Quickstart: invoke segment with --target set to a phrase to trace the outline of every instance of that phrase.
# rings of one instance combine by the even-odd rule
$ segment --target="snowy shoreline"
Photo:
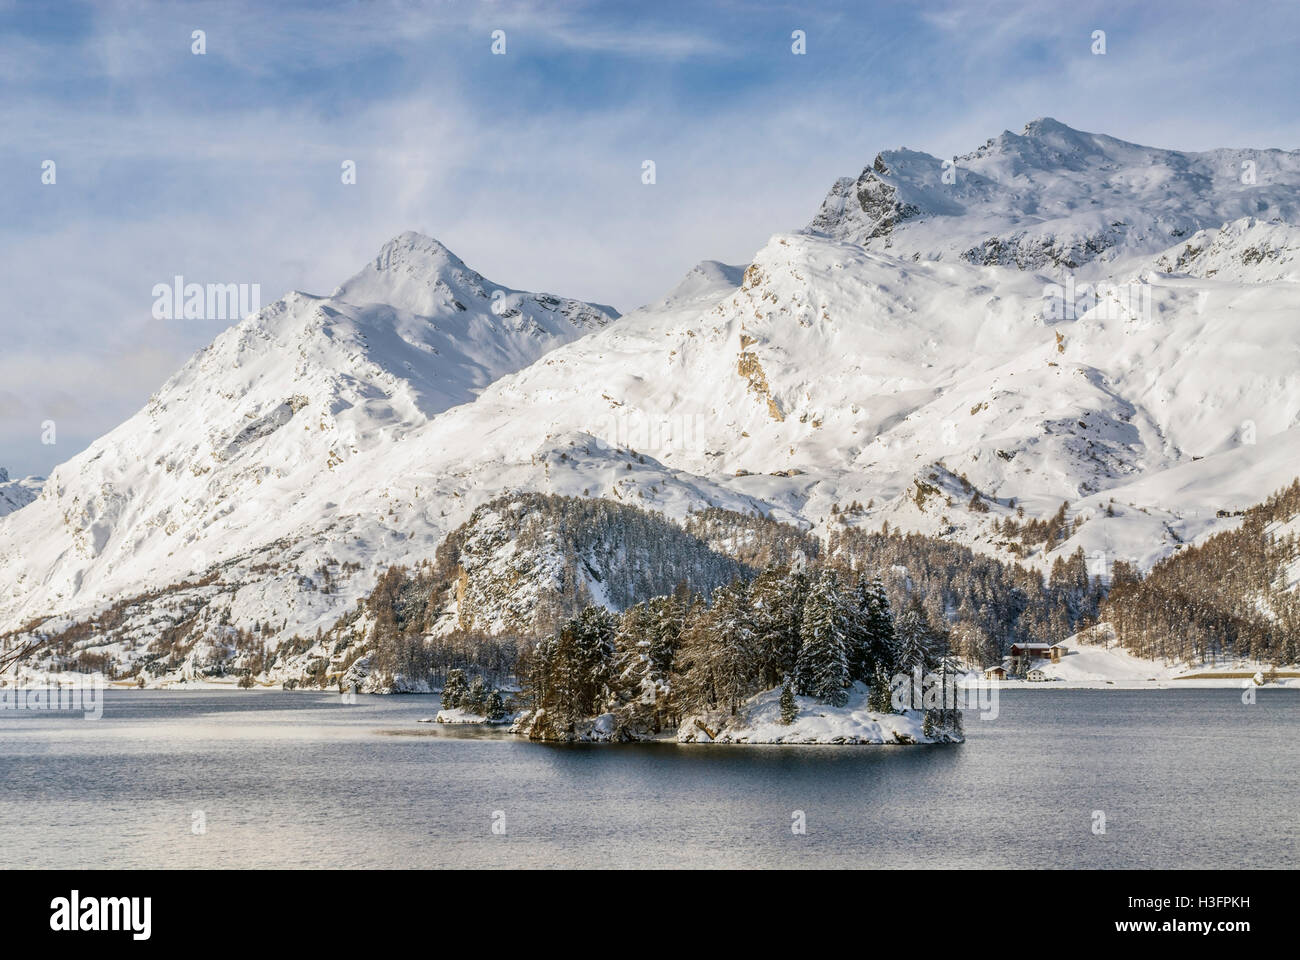
[[[1184,662],[1167,664],[1135,656],[1113,642],[1085,643],[1076,635],[1059,644],[1062,654],[1058,662],[1042,659],[1033,661],[1028,667],[1043,674],[1046,680],[1004,679],[996,681],[1004,689],[1125,689],[1240,688],[1258,677],[1265,681],[1254,686],[1276,688],[1300,688],[1300,668],[1295,665],[1267,664],[1234,658],[1194,664]],[[995,681],[983,680],[974,684],[965,681],[962,686],[981,686]],[[1271,670],[1276,670],[1278,675],[1269,680]]]
[[[789,723],[782,723],[781,687],[750,696],[733,714],[726,710],[692,714],[683,718],[676,731],[667,730],[657,733],[623,726],[615,714],[607,713],[564,726],[559,733],[543,711],[521,713],[511,727],[511,733],[539,742],[628,743],[664,741],[686,744],[912,745],[962,742],[959,722],[954,722],[955,730],[936,726],[927,734],[924,710],[909,710],[901,714],[876,712],[868,709],[869,688],[859,682],[848,689],[848,701],[842,706],[832,706],[808,696],[795,696],[795,712]]]
[[[1238,677],[1202,679],[1193,677],[1181,678],[1177,677],[1142,680],[1051,680],[1044,681],[1004,680],[997,682],[997,689],[1065,690],[1142,690],[1213,689],[1239,689],[1250,680],[1249,674]],[[1258,689],[1300,689],[1300,678],[1291,677],[1254,685]],[[992,688],[993,683],[983,684],[961,684],[960,689]]]

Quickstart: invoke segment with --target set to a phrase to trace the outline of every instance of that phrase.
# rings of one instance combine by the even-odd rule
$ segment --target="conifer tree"
[[[446,678],[441,696],[441,705],[447,709],[455,709],[461,706],[462,700],[468,693],[468,686],[464,673],[461,669],[455,668],[449,671]]]
[[[852,681],[868,681],[874,672],[869,643],[868,618],[871,600],[870,586],[864,577],[859,577],[856,586],[846,598],[845,622],[846,626],[846,644],[849,663],[850,677]]]
[[[740,702],[753,691],[754,661],[754,632],[748,585],[744,580],[738,580],[715,591],[713,607],[709,615],[713,644],[710,660],[717,695],[721,704],[727,706],[733,715],[737,713]]]
[[[869,581],[865,576],[859,578],[853,594],[850,615],[850,661],[852,676],[855,681],[873,682],[878,666],[891,673],[895,654],[895,639],[893,619],[883,584],[878,575]]]
[[[488,692],[483,678],[480,674],[471,682],[468,691],[461,701],[463,708],[472,713],[482,714],[485,708]]]
[[[619,620],[619,627],[614,639],[613,687],[627,714],[624,720],[635,724],[644,712],[649,716],[657,712],[658,701],[666,684],[666,678],[657,676],[649,653],[654,629],[654,620],[649,604],[641,603],[628,608]],[[656,733],[659,728],[656,721],[655,727]]]
[[[917,597],[913,595],[907,608],[895,624],[898,646],[897,669],[912,674],[918,667],[923,676],[933,664],[938,642],[927,616]],[[914,708],[918,706],[916,685],[909,682],[909,707]]]
[[[687,622],[703,604],[701,599],[692,593],[684,581],[679,583],[671,596],[653,598],[648,605],[652,621],[648,651],[650,676],[658,683],[661,694],[657,709],[666,723],[678,723],[680,709],[671,678],[678,672],[678,661],[683,643],[683,632]]]
[[[604,607],[592,605],[587,607],[568,626],[573,636],[573,661],[568,666],[574,703],[580,717],[595,715],[612,698],[614,691],[614,673],[615,639],[619,625],[618,617]]]
[[[894,620],[884,585],[878,574],[871,581],[866,599],[865,620],[867,655],[873,677],[879,668],[887,673],[894,672],[897,655],[897,639]]]
[[[701,607],[696,607],[686,620],[680,638],[680,645],[676,661],[678,669],[673,683],[673,698],[677,706],[684,712],[711,709],[717,705],[716,685],[713,674],[710,656],[712,639],[707,616]]]
[[[781,724],[788,725],[793,723],[798,713],[798,709],[792,684],[787,675],[784,682],[779,702]]]
[[[802,644],[797,664],[798,691],[835,706],[843,706],[848,700],[847,688],[851,682],[846,625],[844,619],[845,610],[834,575],[831,571],[824,569],[810,592],[805,604],[801,630]]]
[[[800,634],[804,600],[807,592],[807,577],[800,571],[786,571],[770,566],[754,580],[751,590],[751,602],[753,613],[757,683],[763,689],[769,689],[781,683],[783,678],[795,670],[801,642]]]
[[[892,674],[882,666],[878,664],[871,680],[868,698],[868,709],[873,712],[884,714],[893,713],[891,682]]]

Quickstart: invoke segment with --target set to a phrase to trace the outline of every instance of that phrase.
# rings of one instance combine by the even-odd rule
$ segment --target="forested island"
[[[591,604],[523,654],[517,670],[523,688],[511,700],[518,709],[511,730],[532,739],[554,741],[627,741],[673,737],[682,742],[950,742],[962,739],[962,721],[955,697],[958,672],[945,631],[936,629],[918,601],[895,617],[879,578],[850,581],[828,568],[811,576],[802,570],[772,567],[750,581],[738,578],[716,589],[708,600],[684,588],[633,605],[620,614]],[[464,722],[468,715],[499,723],[511,712],[500,690],[489,690],[480,676],[467,685],[463,670],[452,669],[443,690],[443,722]],[[938,677],[938,703],[924,681]]]

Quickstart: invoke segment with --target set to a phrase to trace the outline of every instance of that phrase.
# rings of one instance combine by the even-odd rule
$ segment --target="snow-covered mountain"
[[[1300,473],[1300,290],[1293,263],[1300,212],[1300,153],[1243,150],[1190,154],[1146,148],[1039,120],[958,160],[951,184],[939,159],[908,151],[885,152],[857,181],[840,181],[807,232],[775,235],[743,269],[705,260],[663,299],[612,322],[612,309],[495,287],[430,239],[406,233],[328,298],[292,294],[227,331],[168,382],[140,413],[53,473],[38,500],[0,522],[0,632],[50,616],[113,636],[115,657],[148,643],[162,621],[195,632],[256,623],[278,640],[331,627],[389,564],[422,561],[480,505],[512,491],[602,497],[680,518],[705,505],[762,513],[827,533],[834,525],[898,528],[958,539],[986,553],[1042,565],[1075,550],[1146,564],[1234,520],[1218,516],[1259,501]],[[1056,512],[1068,500],[1073,538],[1048,550],[1007,530]]]
[[[1064,500],[1098,521],[1077,545],[1147,562],[1214,522],[1216,509],[1252,503],[1288,480],[1295,461],[1224,482],[1220,458],[1243,465],[1257,455],[1256,445],[1290,445],[1300,403],[1300,341],[1291,322],[1300,288],[1172,276],[1147,268],[1130,304],[1104,300],[1069,321],[1049,320],[1044,276],[962,263],[903,262],[854,244],[809,236],[776,236],[755,258],[741,287],[706,308],[640,311],[491,386],[476,403],[439,418],[452,473],[466,472],[465,497],[494,475],[514,475],[520,451],[550,465],[541,480],[551,491],[629,497],[657,509],[680,510],[657,473],[619,472],[618,451],[630,448],[654,465],[718,484],[707,497],[731,507],[740,496],[782,517],[825,525],[837,505],[874,504],[861,520],[989,542],[991,522],[1025,509],[1030,516],[1051,514]],[[1194,499],[1153,486],[1131,499],[1127,487],[1182,468],[1200,479]],[[553,438],[577,436],[593,454],[558,462],[546,457]],[[521,421],[509,412],[539,403],[539,417]],[[454,455],[473,435],[481,444],[468,459]],[[974,489],[988,512],[966,509]]]
[[[1075,268],[1094,260],[1109,264],[1135,253],[1153,253],[1197,232],[1245,217],[1300,223],[1300,151],[1229,149],[1190,153],[1144,147],[1107,136],[1077,131],[1049,117],[1030,122],[1019,135],[1007,131],[968,154],[947,160],[908,149],[884,151],[857,177],[837,180],[808,229],[831,237],[861,243],[903,259],[939,259],[1014,266],[1022,269]]]
[[[16,480],[11,480],[6,469],[0,467],[0,518],[25,506],[38,496],[44,480],[38,477],[32,477]]]
[[[385,458],[419,428],[453,405],[470,402],[485,385],[618,317],[613,309],[543,294],[524,293],[487,281],[431,238],[405,233],[386,244],[376,259],[327,298],[293,292],[226,331],[175,374],[134,417],[52,472],[41,497],[7,519],[0,531],[0,626],[49,612],[85,610],[146,588],[169,585],[235,557],[286,548],[294,557],[304,538],[323,528],[356,524],[361,501],[349,500],[338,477],[347,473],[368,493],[370,522],[349,558],[369,568],[375,554],[366,537],[405,541],[406,533],[386,531],[385,484],[393,477]],[[362,478],[346,465],[365,458],[374,468]]]

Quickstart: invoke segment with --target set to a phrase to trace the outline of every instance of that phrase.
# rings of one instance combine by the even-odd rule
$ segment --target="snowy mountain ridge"
[[[32,477],[16,480],[11,480],[6,469],[0,466],[0,517],[3,517],[27,505],[39,495],[44,478]]]
[[[1222,227],[1197,231],[1182,244],[1155,258],[1155,268],[1169,274],[1175,273],[1209,279],[1221,273],[1240,282],[1261,283],[1300,281],[1300,227],[1277,220],[1265,222],[1252,216],[1225,223]]]
[[[885,250],[902,259],[961,260],[1033,270],[1077,268],[1096,260],[1105,265],[1135,254],[1152,254],[1195,232],[1245,217],[1300,223],[1300,151],[1226,149],[1189,153],[1138,146],[1112,137],[1075,130],[1049,117],[1031,121],[1020,134],[1007,131],[972,152],[948,161],[909,149],[884,151],[857,177],[837,180],[808,231]]]

